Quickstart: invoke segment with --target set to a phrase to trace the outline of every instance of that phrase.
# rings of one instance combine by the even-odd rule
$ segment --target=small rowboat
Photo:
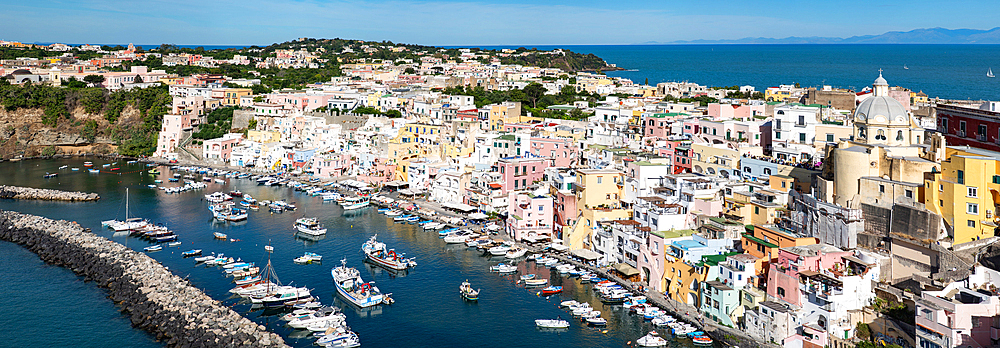
[[[144,249],[146,252],[150,252],[162,250],[162,246],[160,245],[152,245],[154,246],[149,246],[144,248]]]
[[[561,286],[551,286],[541,290],[541,294],[544,295],[551,295],[561,293],[563,289]]]
[[[214,235],[215,238],[218,239],[224,240],[228,239],[228,236],[225,234],[217,232],[215,232]]]
[[[182,253],[182,256],[185,257],[189,257],[199,255],[201,255],[202,251],[201,249],[194,249],[192,250],[186,251]]]

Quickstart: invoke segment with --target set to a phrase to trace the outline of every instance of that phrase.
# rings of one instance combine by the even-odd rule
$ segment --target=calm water
[[[1000,45],[585,45],[581,46],[529,46],[547,50],[560,47],[582,53],[593,53],[610,63],[629,70],[611,72],[607,75],[625,77],[641,84],[648,78],[650,85],[667,81],[688,81],[710,86],[752,85],[759,91],[771,86],[798,83],[803,86],[829,85],[857,90],[870,85],[878,75],[878,69],[883,69],[884,76],[892,86],[898,85],[917,91],[923,91],[932,97],[959,99],[980,99],[997,100],[1000,96],[1000,80],[986,77],[987,70],[994,67],[994,73],[1000,73]],[[485,48],[511,48],[506,46]]]
[[[312,339],[296,339],[297,334],[283,325],[272,312],[254,311],[230,297],[228,290],[234,285],[216,268],[195,265],[194,260],[181,258],[180,252],[195,248],[242,258],[247,261],[266,262],[263,247],[268,241],[275,247],[272,262],[282,282],[311,287],[324,303],[344,307],[350,327],[360,334],[363,346],[373,347],[459,347],[494,345],[517,347],[622,347],[652,329],[651,325],[617,307],[605,307],[593,297],[589,286],[534,267],[533,263],[519,262],[522,272],[536,273],[565,288],[565,293],[547,299],[517,285],[515,276],[503,277],[488,271],[489,266],[498,262],[462,245],[447,245],[432,232],[424,232],[414,225],[397,224],[370,208],[354,216],[345,216],[337,204],[324,204],[320,199],[286,188],[258,186],[249,180],[228,179],[226,184],[211,183],[206,190],[169,195],[146,187],[154,177],[134,172],[146,169],[141,165],[122,166],[126,174],[90,174],[65,170],[55,179],[42,179],[42,175],[62,165],[82,166],[82,160],[52,160],[0,164],[4,184],[97,192],[103,197],[95,203],[71,203],[0,201],[0,208],[79,222],[101,234],[137,250],[149,245],[141,240],[113,236],[112,231],[100,229],[100,220],[125,217],[125,188],[130,188],[130,214],[166,224],[180,236],[181,246],[149,254],[178,274],[189,278],[195,286],[286,338],[295,347],[311,347]],[[23,346],[36,346],[56,334],[68,344],[88,346],[95,328],[112,336],[100,341],[117,340],[138,347],[153,345],[148,335],[131,328],[98,287],[81,281],[69,271],[44,265],[33,254],[9,243],[0,243],[0,275],[7,279],[0,288],[18,294],[0,297],[7,332],[17,332]],[[251,210],[249,220],[238,225],[214,223],[203,197],[206,193],[238,189],[261,200],[287,199],[298,204],[298,211],[279,214]],[[356,310],[337,299],[329,271],[345,257],[349,265],[361,269],[364,280],[374,280],[384,292],[392,292],[396,304],[370,310]],[[387,245],[416,258],[420,265],[409,273],[396,275],[364,263],[359,246],[375,232]],[[590,301],[610,321],[606,333],[582,325],[557,305],[560,301],[570,299]],[[291,227],[295,219],[304,216],[317,216],[329,229],[326,238],[315,243],[295,239]],[[561,332],[547,332],[535,329],[534,319],[560,317],[571,320],[572,328]],[[483,291],[479,303],[466,303],[459,297],[457,286],[465,279]],[[28,312],[41,316],[57,307],[66,321],[35,320],[30,322],[13,319]],[[291,260],[308,250],[325,256],[325,265],[296,265]],[[241,241],[233,242],[212,239],[217,230]],[[163,181],[171,172],[163,169]]]

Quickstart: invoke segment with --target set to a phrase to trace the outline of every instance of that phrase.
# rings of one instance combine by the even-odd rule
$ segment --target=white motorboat
[[[364,208],[369,206],[370,202],[367,198],[359,197],[350,197],[343,200],[342,204],[343,210],[354,210]]]
[[[487,251],[492,255],[497,256],[505,256],[507,252],[511,249],[511,246],[505,243],[491,248]]]
[[[327,307],[311,313],[303,317],[290,320],[288,326],[293,328],[300,329],[305,328],[316,323],[332,320],[342,319],[347,318],[334,307]]]
[[[573,300],[568,300],[566,301],[562,301],[560,304],[561,307],[570,307],[575,306],[580,304],[580,302]]]
[[[539,279],[532,279],[524,280],[525,285],[530,287],[531,286],[543,286],[548,284],[548,279],[541,278]]]
[[[538,327],[543,328],[567,328],[571,325],[568,321],[560,319],[538,319],[534,321]]]
[[[636,344],[639,346],[648,347],[662,347],[667,345],[667,340],[662,337],[655,331],[651,331],[646,335],[636,340]]]
[[[457,244],[464,243],[471,238],[478,236],[474,233],[470,231],[459,231],[459,232],[444,237],[444,241],[448,244]]]
[[[512,273],[517,271],[517,267],[513,265],[503,264],[505,263],[500,263],[500,264],[493,266],[491,266],[491,271],[501,273]]]
[[[526,252],[526,249],[520,248],[511,248],[505,255],[505,257],[509,259],[514,259],[519,258],[524,256]]]
[[[292,312],[284,315],[280,317],[281,320],[286,321],[291,321],[296,319],[307,318],[312,314],[317,312],[317,310],[307,309],[297,309]]]
[[[319,224],[318,219],[314,218],[301,218],[297,219],[294,226],[298,232],[313,236],[321,236],[326,234],[327,230],[326,228]]]
[[[586,318],[586,322],[591,325],[599,326],[603,326],[608,324],[606,319],[602,317],[596,316],[597,317],[592,317]]]

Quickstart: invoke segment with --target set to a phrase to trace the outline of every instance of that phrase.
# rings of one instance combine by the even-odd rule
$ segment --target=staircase
[[[179,159],[190,161],[199,161],[202,159],[197,155],[185,148],[190,145],[193,140],[193,132],[189,131],[185,131],[186,135],[176,148]]]

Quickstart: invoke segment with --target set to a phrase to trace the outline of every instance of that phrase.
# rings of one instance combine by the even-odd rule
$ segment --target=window
[[[977,195],[978,189],[975,187],[967,187],[967,197],[973,198],[977,198],[978,197]]]
[[[995,184],[1000,184],[1000,175],[994,175],[992,179],[992,182]]]
[[[943,200],[939,200],[939,206],[943,207],[944,205]]]
[[[958,184],[960,184],[964,185],[964,171],[960,170],[957,170],[956,173],[956,180]]]
[[[798,118],[798,125],[805,125],[805,116],[801,115],[799,115]]]
[[[826,133],[826,141],[829,142],[834,142],[834,134],[832,134],[828,133],[827,135]]]
[[[784,297],[785,295],[785,291],[783,287],[777,287],[777,293],[779,296]]]
[[[939,184],[939,191],[942,191],[943,193],[944,189],[944,185],[943,184]]]
[[[599,176],[597,178],[597,183],[600,184],[602,183],[602,178],[603,177]]]
[[[543,205],[539,205],[538,207],[538,211],[541,212],[543,211]]]
[[[786,188],[787,182],[783,181],[781,183],[781,187],[784,188]]]
[[[974,215],[978,215],[978,204],[974,203],[967,203],[967,213],[970,214]]]
[[[806,139],[806,134],[804,133],[799,133],[799,140],[801,143],[805,143]]]
[[[756,206],[754,208],[754,213],[755,215],[759,215],[759,208],[760,207]]]
[[[913,198],[913,191],[908,189],[909,190],[905,190],[905,197],[909,198]]]
[[[775,139],[781,139],[781,132],[775,132]]]
[[[780,130],[781,128],[781,119],[777,119],[776,121],[776,125],[775,129]]]
[[[971,228],[975,228],[976,226],[976,221],[974,220],[967,220],[967,226]]]
[[[881,184],[879,186],[879,192],[881,193],[885,193],[885,186]]]

